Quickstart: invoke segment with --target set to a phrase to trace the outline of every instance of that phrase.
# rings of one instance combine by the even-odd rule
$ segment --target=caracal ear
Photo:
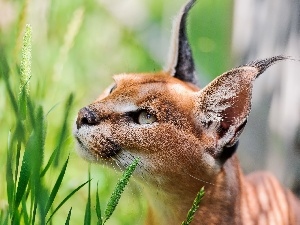
[[[215,158],[221,157],[224,161],[233,154],[236,148],[232,148],[237,142],[238,138],[242,131],[246,123],[251,107],[252,89],[253,81],[271,65],[280,60],[288,59],[288,57],[280,56],[276,56],[274,57],[252,62],[248,64],[231,70],[218,77],[203,89],[197,93],[195,108],[196,118],[207,134],[215,138],[215,145],[216,149],[212,153]]]
[[[173,25],[173,29],[170,50],[168,63],[165,70],[170,74],[175,77],[183,81],[192,83],[193,84],[198,85],[195,69],[192,53],[188,40],[187,35],[186,26],[186,22],[189,10],[190,10],[196,1],[197,0],[190,0],[180,11],[177,17],[174,21]]]

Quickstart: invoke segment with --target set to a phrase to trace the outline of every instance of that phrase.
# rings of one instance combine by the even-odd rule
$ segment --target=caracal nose
[[[95,112],[94,112],[90,109],[87,107],[83,107],[85,108],[80,109],[78,113],[78,116],[76,121],[77,129],[78,129],[83,125],[89,125],[89,126],[97,124],[99,121],[98,117]]]

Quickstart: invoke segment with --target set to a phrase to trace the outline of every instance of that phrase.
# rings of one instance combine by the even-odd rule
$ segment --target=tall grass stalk
[[[183,221],[181,225],[189,225],[192,221],[196,212],[198,209],[201,201],[204,196],[205,193],[204,188],[203,186],[197,194],[196,197],[193,202],[193,204],[191,208],[188,212],[187,217],[185,221]]]
[[[84,225],[90,225],[91,223],[91,184],[89,181],[88,188],[88,197],[85,210],[84,223]],[[91,179],[90,176],[90,168],[89,166],[88,174],[89,180]]]
[[[20,67],[21,71],[20,70],[21,75],[20,86],[20,92],[24,89],[26,96],[30,95],[29,94],[29,80],[31,76],[31,64],[32,52],[31,54],[32,48],[32,28],[30,24],[27,24],[25,27],[25,31],[23,39],[22,56]]]
[[[25,28],[25,33],[23,38],[22,57],[21,63],[20,66],[20,73],[21,77],[20,82],[20,92],[18,97],[19,101],[19,107],[21,118],[23,121],[26,117],[27,100],[29,93],[29,83],[31,76],[31,52],[32,46],[31,48],[32,33],[32,29],[31,27],[28,23]]]
[[[8,210],[5,218],[1,212],[1,219],[3,225],[10,224],[45,224],[50,221],[53,216],[62,205],[81,188],[90,181],[88,181],[79,186],[70,193],[67,196],[53,211],[49,217],[48,215],[53,205],[54,200],[59,190],[66,171],[69,160],[67,158],[55,183],[54,187],[50,188],[47,184],[47,179],[49,179],[49,172],[55,168],[53,157],[44,163],[46,131],[47,133],[46,118],[44,112],[43,107],[35,102],[30,96],[29,83],[31,76],[31,42],[32,30],[30,25],[26,25],[22,48],[22,58],[20,66],[20,92],[15,95],[9,79],[11,71],[6,60],[1,60],[1,74],[4,79],[5,85],[14,113],[15,128],[10,131],[8,135],[8,142],[6,168],[6,185],[8,201]],[[57,147],[54,151],[55,154],[62,146],[63,139],[66,137],[67,124],[69,113],[73,100],[73,95],[70,95],[66,105]],[[70,220],[71,210],[67,217],[66,222]],[[43,165],[46,164],[46,169]]]
[[[58,129],[54,150],[45,145],[47,136],[47,124],[48,114],[43,107],[30,92],[30,80],[35,78],[31,73],[32,53],[31,49],[32,37],[32,27],[26,24],[29,0],[24,0],[18,23],[16,43],[11,59],[4,53],[0,55],[0,76],[4,82],[8,101],[11,105],[13,121],[7,135],[6,178],[5,177],[7,200],[8,206],[0,209],[0,225],[17,224],[31,225],[36,224],[53,224],[54,218],[67,201],[79,190],[88,184],[88,195],[85,216],[81,219],[87,224],[91,224],[91,178],[85,182],[68,192],[64,198],[58,200],[58,192],[62,190],[63,181],[69,165],[69,156],[61,154],[62,150],[66,150],[64,145],[68,132],[70,112],[74,98],[72,94],[66,99],[65,107],[61,114],[63,118]],[[61,75],[65,63],[82,24],[85,12],[84,7],[79,7],[73,15],[65,34],[64,41],[60,48],[60,52],[54,67],[54,76],[55,80],[63,79]],[[109,200],[105,211],[101,214],[100,199],[97,192],[96,199],[96,208],[97,224],[102,225],[111,217],[117,206],[125,188],[131,176],[138,165],[138,159],[136,159],[124,172]],[[134,32],[120,23],[116,23],[123,39],[131,43],[132,48],[139,49],[145,61],[138,63],[149,66],[149,58],[152,66],[159,67],[141,41],[130,33]],[[191,221],[202,197],[197,196],[196,200],[187,217],[186,225]],[[65,225],[70,223],[72,212],[75,206],[73,205],[65,216]],[[20,75],[17,83],[13,78],[15,74]],[[51,156],[48,159],[44,152],[50,152]],[[102,8],[101,13],[111,14]],[[17,66],[20,65],[20,71],[16,71]],[[115,21],[110,14],[110,20]],[[49,180],[53,181],[54,185],[50,184]],[[21,54],[21,63],[18,62]],[[53,47],[50,42],[49,48]]]
[[[97,181],[97,185],[96,200],[96,214],[98,219],[97,220],[97,225],[102,225],[103,223],[101,211],[100,201],[99,198],[98,187],[98,183]]]
[[[68,120],[74,97],[72,93],[68,98],[65,105],[60,131],[57,137],[57,144],[49,159],[45,160],[47,124],[47,117],[42,106],[36,103],[34,99],[30,96],[29,82],[31,78],[31,45],[32,29],[30,25],[26,25],[23,39],[22,56],[20,67],[20,82],[19,93],[15,94],[12,87],[10,79],[11,71],[6,60],[1,60],[1,74],[4,79],[5,85],[14,113],[15,128],[8,133],[8,143],[6,165],[6,185],[8,200],[8,210],[4,213],[1,212],[0,220],[2,225],[13,224],[23,224],[27,225],[40,224],[51,224],[54,216],[63,205],[79,190],[88,183],[88,196],[84,220],[84,224],[88,225],[91,224],[91,180],[89,171],[89,180],[80,185],[72,191],[56,206],[54,206],[55,199],[59,191],[69,163],[69,158],[68,156],[63,165],[59,168],[60,172],[54,182],[54,186],[50,187],[47,181],[50,172],[56,169],[60,164],[62,156],[60,154],[68,129]],[[132,164],[127,167],[117,184],[109,200],[104,214],[104,218],[101,217],[100,203],[98,193],[96,199],[96,214],[98,217],[98,224],[104,224],[112,215],[130,178],[138,164],[139,159],[135,159]],[[70,223],[72,207],[66,216],[65,225]]]
[[[104,212],[104,215],[103,224],[110,218],[119,202],[119,201],[124,190],[129,181],[129,180],[137,166],[138,166],[139,158],[137,158],[126,168],[118,182],[111,196]]]

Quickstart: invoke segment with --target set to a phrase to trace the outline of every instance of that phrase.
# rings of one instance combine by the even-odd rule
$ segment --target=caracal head
[[[114,76],[114,84],[110,87],[94,102],[79,111],[74,134],[76,138],[80,155],[88,161],[99,163],[105,163],[122,169],[129,165],[135,158],[140,157],[139,165],[135,173],[136,178],[146,180],[147,184],[160,185],[168,188],[173,185],[187,175],[197,177],[201,174],[201,179],[210,182],[220,171],[228,159],[232,156],[236,149],[238,138],[246,123],[250,110],[253,81],[271,65],[277,61],[286,59],[286,57],[278,56],[250,63],[233,69],[221,75],[201,90],[198,85],[192,54],[187,38],[185,24],[187,14],[195,1],[192,0],[181,10],[174,24],[173,33],[169,63],[164,71],[158,73],[124,74]]]

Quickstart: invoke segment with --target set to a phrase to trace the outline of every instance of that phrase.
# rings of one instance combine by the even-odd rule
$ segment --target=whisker
[[[116,164],[120,170],[120,171],[124,171],[125,168],[124,167],[122,168],[120,161],[117,159],[119,158],[117,158],[113,156],[113,157],[110,158],[116,163]]]
[[[189,173],[185,170],[183,170],[184,173],[197,180],[206,184],[212,185],[215,186],[215,184],[204,180],[198,177],[196,177],[193,175]],[[186,156],[185,158],[193,165],[193,163],[190,157]]]
[[[183,171],[183,172],[193,178],[206,184],[207,184],[215,186],[216,184],[206,181],[200,178],[196,177],[185,171]]]

